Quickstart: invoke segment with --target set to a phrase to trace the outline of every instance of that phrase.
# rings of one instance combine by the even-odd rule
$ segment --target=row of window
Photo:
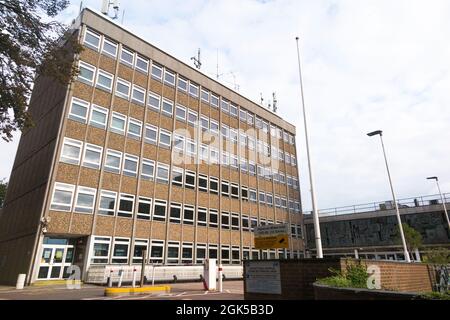
[[[176,87],[180,90],[191,95],[193,98],[200,98],[202,102],[210,104],[212,107],[219,108],[219,104],[222,111],[235,117],[239,117],[240,120],[258,128],[262,129],[265,133],[269,133],[273,136],[284,140],[286,143],[295,144],[295,140],[294,136],[273,125],[254,115],[241,107],[241,108],[229,101],[205,89],[200,90],[198,85],[180,76],[177,78],[176,73],[154,62],[152,62],[151,73],[152,78],[161,81],[170,86]],[[117,57],[119,45],[115,42],[102,36],[91,30],[87,30],[84,39],[84,44],[93,49],[116,59]],[[143,73],[148,74],[150,62],[150,60],[121,45],[119,58],[120,62]],[[137,101],[144,104],[145,94],[138,94],[143,98]]]
[[[163,222],[168,220],[172,223],[181,223],[191,225],[195,224],[206,227],[227,229],[248,231],[252,231],[258,225],[274,224],[273,220],[260,219],[246,215],[241,215],[238,213],[222,211],[219,218],[219,213],[217,209],[211,209],[173,202],[169,203],[165,200],[155,199],[107,190],[99,190],[87,187],[61,183],[55,183],[50,206],[50,210],[84,213],[89,214],[93,214],[97,195],[99,198],[97,211],[98,215],[113,216],[131,218],[136,214],[137,219],[159,221]],[[263,194],[264,198],[269,195]],[[294,231],[293,236],[298,232]]]
[[[203,264],[206,259],[219,259],[220,263],[225,264],[240,264],[241,260],[258,259],[274,259],[278,256],[280,259],[285,258],[290,258],[291,254],[290,250],[263,250],[260,257],[260,250],[251,249],[250,247],[243,247],[226,245],[199,243],[172,241],[157,240],[135,239],[131,248],[131,239],[127,238],[115,237],[93,236],[91,255],[90,262],[93,264],[128,264],[130,258],[132,263],[142,263],[142,259],[146,251],[145,257],[149,263],[172,264]],[[294,251],[292,257],[296,259],[300,252]]]
[[[170,131],[148,124],[143,125],[142,121],[124,115],[117,112],[112,112],[109,127],[110,131],[140,140],[143,135],[146,142],[157,144],[158,142],[162,146],[170,148],[172,134]],[[175,149],[193,157],[199,154],[199,159],[224,165],[230,165],[235,168],[239,167],[238,156],[222,151],[222,156],[219,158],[219,150],[209,145],[203,143],[197,151],[197,142],[178,133],[174,142]],[[91,125],[99,128],[106,129],[109,116],[109,110],[87,102],[77,98],[72,98],[71,106],[68,117],[73,120]],[[257,140],[256,142],[258,151],[263,153],[267,156],[272,155],[272,157],[293,166],[297,164],[295,156],[285,152],[281,151],[274,147],[269,148],[269,145]],[[252,174],[256,174],[256,163],[249,161],[247,165],[247,159],[240,158],[242,171],[248,171]],[[240,141],[246,141],[242,143],[247,146],[247,138],[249,150],[254,150],[255,146],[255,139],[240,132]],[[183,116],[188,115],[188,123],[193,124],[197,121],[197,113],[190,110],[187,114],[185,109]],[[225,132],[230,132],[227,126],[221,126],[222,136],[225,140]],[[214,129],[213,134],[218,128],[218,124],[214,122]],[[204,125],[204,120],[202,116],[202,128]],[[177,108],[177,116],[180,113]],[[237,140],[237,132],[235,132],[236,138]]]
[[[142,158],[129,154],[110,149],[107,149],[105,157],[104,166],[105,171],[116,173],[121,173],[128,176],[137,177],[140,170],[140,178],[166,184],[169,183],[170,175],[170,166],[150,159]],[[262,205],[275,206],[286,210],[289,203],[289,209],[294,212],[300,212],[300,204],[298,201],[288,200],[284,197],[261,191],[221,179],[220,195],[245,201],[258,202]],[[85,166],[90,168],[99,169],[102,163],[103,148],[99,146],[68,138],[64,138],[60,161],[72,164]],[[171,181],[172,185],[200,191],[215,194],[219,194],[219,179],[215,177],[209,177],[203,174],[197,174],[193,171],[186,170],[172,165],[172,170]],[[288,185],[292,186],[293,181],[292,177],[288,176]]]

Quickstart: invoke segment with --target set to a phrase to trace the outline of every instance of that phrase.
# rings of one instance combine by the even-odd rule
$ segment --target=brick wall
[[[409,263],[393,261],[385,261],[361,260],[361,262],[367,266],[371,265],[375,265],[380,268],[382,289],[404,292],[428,292],[432,291],[434,286],[436,283],[436,274],[434,265],[422,263]],[[341,259],[341,268],[345,269],[346,264],[350,263],[354,263],[358,260],[352,259]]]
[[[344,259],[320,259],[280,260],[281,294],[282,295],[249,293],[246,289],[245,264],[244,265],[244,296],[246,300],[283,300],[287,299],[306,300],[310,300],[314,299],[314,292],[313,283],[318,279],[326,277],[331,275],[330,268],[338,270],[346,270],[346,264],[355,263],[359,260],[342,258]],[[436,280],[435,266],[423,263],[409,263],[390,261],[360,260],[365,266],[376,265],[380,268],[382,289],[391,291],[419,293],[432,291]]]

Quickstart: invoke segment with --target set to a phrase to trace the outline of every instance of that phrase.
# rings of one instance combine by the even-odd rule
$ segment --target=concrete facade
[[[81,70],[77,78],[66,89],[38,76],[29,108],[37,125],[23,134],[13,168],[4,209],[0,217],[0,283],[14,283],[19,273],[27,273],[27,282],[67,277],[66,269],[73,265],[79,266],[83,275],[91,264],[131,264],[140,262],[140,256],[145,248],[149,262],[168,264],[195,264],[215,255],[223,264],[240,264],[242,259],[254,258],[299,257],[304,253],[302,220],[295,137],[295,127],[272,112],[254,103],[141,39],[103,16],[89,9],[84,9],[72,27],[86,48],[75,60]],[[290,223],[292,231],[289,250],[259,252],[253,248],[253,226],[268,223]],[[195,150],[189,158],[198,160],[204,146],[210,162],[194,161],[175,164],[174,154],[178,132],[186,132],[181,153],[187,154],[192,146]],[[206,139],[199,134],[205,131],[209,134]],[[210,161],[217,156],[220,162]]]

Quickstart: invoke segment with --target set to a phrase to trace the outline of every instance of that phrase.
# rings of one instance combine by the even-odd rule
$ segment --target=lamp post
[[[446,206],[445,200],[443,195],[441,191],[438,179],[438,177],[429,177],[426,179],[431,180],[435,180],[437,185],[438,190],[440,195],[441,200],[444,210],[445,216],[449,230],[450,230],[450,223]]]
[[[299,46],[299,37],[296,37],[297,49],[298,63],[300,84],[301,94],[301,98],[303,115],[305,135],[307,156],[308,162],[309,173],[311,193],[314,229],[315,236],[316,252],[316,257],[320,259],[323,258],[323,255],[321,239],[320,226],[318,214],[317,207],[312,169],[309,146],[309,141],[307,125],[306,110],[304,100],[303,86],[301,68],[301,64]]]
[[[399,227],[402,243],[406,262],[411,262],[410,257],[408,252],[405,238],[402,224],[398,206],[395,194],[392,183],[392,181],[389,168],[386,154],[381,130],[377,130],[366,134],[370,137],[375,136],[379,134],[382,147],[384,157],[387,171],[391,190],[395,208]]]

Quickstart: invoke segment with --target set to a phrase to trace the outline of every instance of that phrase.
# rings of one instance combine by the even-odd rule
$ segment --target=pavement
[[[60,285],[39,287],[27,287],[22,290],[17,290],[13,287],[0,287],[0,300],[244,300],[243,285],[243,281],[225,281],[223,284],[223,292],[211,291],[205,290],[201,282],[168,284],[171,288],[171,293],[158,293],[130,296],[122,296],[106,297],[104,294],[105,287],[85,284],[79,289],[69,289],[65,286]]]

